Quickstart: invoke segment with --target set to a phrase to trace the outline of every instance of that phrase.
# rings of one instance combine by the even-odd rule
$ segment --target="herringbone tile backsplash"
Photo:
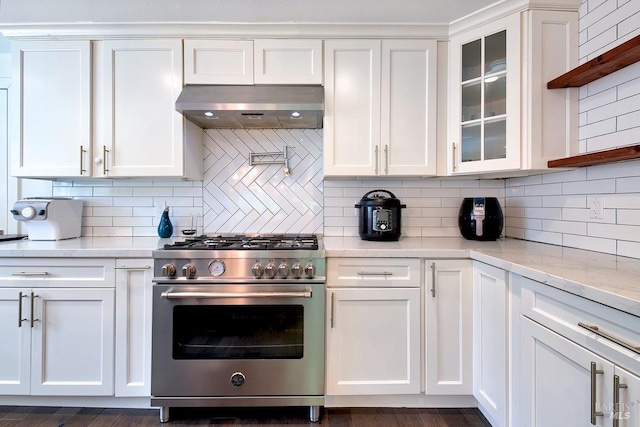
[[[203,210],[204,232],[233,233],[322,233],[323,222],[322,133],[316,130],[223,130],[206,130],[204,149]],[[290,176],[285,176],[283,164],[248,165],[250,154],[281,152],[286,144],[288,149]]]

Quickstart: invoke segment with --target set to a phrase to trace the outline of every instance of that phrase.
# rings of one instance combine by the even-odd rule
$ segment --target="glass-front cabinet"
[[[450,86],[450,127],[449,174],[516,169],[520,168],[520,29],[519,16],[516,14],[453,37],[451,41]]]

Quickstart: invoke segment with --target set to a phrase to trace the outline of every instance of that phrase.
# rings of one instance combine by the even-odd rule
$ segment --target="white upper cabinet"
[[[254,83],[253,72],[253,41],[217,40],[188,40],[184,40],[185,84],[225,84],[250,85]]]
[[[322,84],[322,40],[308,39],[273,39],[241,40],[212,40],[202,39],[196,40],[188,39],[184,41],[185,84],[211,84],[234,85],[271,84]]]
[[[254,42],[254,83],[259,84],[323,84],[322,53],[322,40],[258,39]]]
[[[515,14],[452,38],[451,45],[449,74],[451,79],[450,96],[450,103],[451,172],[456,173],[482,172],[496,170],[518,169],[520,165],[520,26],[519,15]]]
[[[10,89],[10,140],[12,156],[11,175],[23,177],[89,176],[91,172],[91,41],[20,41],[12,43],[13,83]]]
[[[436,72],[437,45],[434,40],[331,40],[325,42],[325,75],[324,172],[326,176],[423,176],[435,174]]]
[[[175,111],[175,102],[182,88],[182,41],[178,38],[157,40],[111,40],[102,42],[97,46],[100,52],[97,70],[97,124],[94,175],[113,177],[171,177],[201,179],[202,161],[201,130],[185,120],[181,114]]]
[[[546,82],[572,68],[577,62],[577,13],[536,10],[512,14],[452,37],[450,45],[449,80],[448,174],[462,174],[525,170],[546,170],[548,160],[574,154],[577,148],[577,100],[575,91],[551,91],[546,88]]]

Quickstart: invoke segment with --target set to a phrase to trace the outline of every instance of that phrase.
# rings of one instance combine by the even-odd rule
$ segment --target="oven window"
[[[303,334],[304,326],[303,305],[297,305],[195,306],[182,305],[174,307],[173,324],[173,359],[301,359],[303,355]]]

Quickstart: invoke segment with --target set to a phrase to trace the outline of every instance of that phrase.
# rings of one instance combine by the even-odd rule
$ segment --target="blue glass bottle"
[[[164,238],[172,237],[171,236],[173,232],[173,227],[169,217],[169,208],[165,207],[160,220],[158,227],[158,233],[159,237]]]

